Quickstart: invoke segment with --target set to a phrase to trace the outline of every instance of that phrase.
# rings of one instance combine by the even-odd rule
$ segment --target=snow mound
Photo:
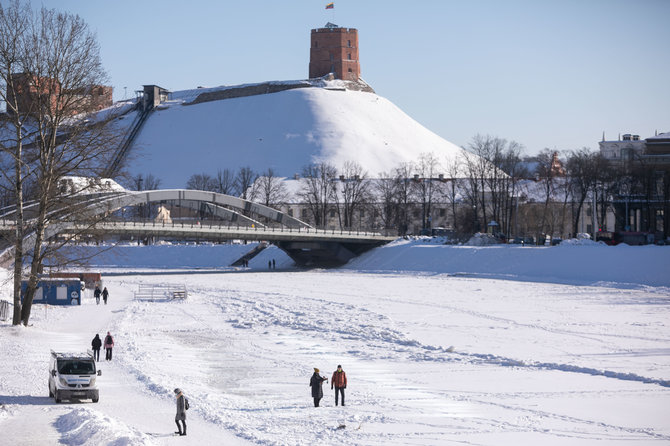
[[[596,242],[588,238],[575,238],[571,239],[567,239],[562,241],[559,246],[608,246],[603,242]]]
[[[445,165],[463,154],[464,150],[425,128],[388,100],[373,93],[328,88],[311,87],[292,89],[275,93],[225,99],[184,106],[179,99],[163,104],[148,117],[129,153],[131,175],[151,173],[159,177],[163,188],[184,187],[190,175],[203,172],[214,176],[222,165],[232,170],[248,166],[259,172],[272,168],[277,176],[291,177],[302,172],[303,166],[316,162],[327,162],[341,168],[346,161],[357,161],[372,177],[390,171],[404,162],[415,162],[422,152],[432,152]],[[191,98],[202,92],[172,92],[172,98]],[[128,115],[123,122],[131,122],[133,117]]]
[[[438,274],[469,275],[490,278],[583,285],[590,285],[614,283],[637,286],[670,286],[670,276],[666,273],[670,263],[670,249],[654,245],[640,246],[617,246],[613,247],[587,240],[564,242],[554,247],[541,247],[503,244],[466,246],[462,245],[437,245],[422,239],[406,240],[402,239],[363,254],[349,262],[343,269],[367,272],[414,272]]]
[[[491,234],[481,233],[477,233],[466,242],[466,246],[487,246],[500,244],[501,242]]]
[[[96,446],[104,444],[114,446],[148,446],[157,444],[150,437],[130,427],[119,421],[103,415],[96,411],[86,408],[79,408],[57,418],[55,426],[62,435],[61,443],[73,446]]]

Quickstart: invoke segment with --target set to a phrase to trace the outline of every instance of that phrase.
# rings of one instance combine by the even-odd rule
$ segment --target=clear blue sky
[[[670,0],[485,0],[343,0],[335,1],[335,10],[325,10],[326,0],[148,1],[33,0],[33,6],[62,9],[80,15],[97,34],[116,99],[123,99],[125,86],[129,98],[144,84],[156,84],[173,91],[197,87],[308,78],[310,30],[330,22],[358,29],[362,76],[378,92],[428,128],[457,145],[466,145],[477,132],[520,141],[530,155],[544,148],[575,149],[585,146],[596,149],[604,130],[608,139],[616,139],[619,133],[637,133],[644,137],[670,130]]]

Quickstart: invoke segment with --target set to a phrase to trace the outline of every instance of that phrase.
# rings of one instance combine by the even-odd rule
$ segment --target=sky
[[[143,84],[157,84],[172,91],[275,80],[295,80],[308,78],[310,30],[330,23],[358,29],[361,76],[380,95],[390,100],[417,121],[454,144],[465,147],[477,133],[521,142],[531,156],[543,149],[572,150],[584,147],[597,148],[604,132],[609,141],[625,133],[639,134],[643,138],[670,131],[670,46],[670,0],[516,0],[512,1],[492,0],[338,0],[333,10],[325,10],[326,0],[158,1],[153,0],[100,2],[77,0],[33,0],[33,7],[43,6],[80,15],[97,35],[104,66],[108,72],[116,100],[133,97]]]

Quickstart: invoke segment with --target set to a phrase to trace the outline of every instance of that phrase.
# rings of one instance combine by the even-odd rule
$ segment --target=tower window
[[[348,60],[349,60],[353,59],[351,57],[351,53],[348,53]]]
[[[348,47],[351,47],[351,40],[348,40]]]
[[[314,48],[318,48],[318,41],[314,41]]]

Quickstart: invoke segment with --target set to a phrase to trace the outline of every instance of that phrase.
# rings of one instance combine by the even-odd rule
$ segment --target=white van
[[[59,403],[63,400],[75,400],[90,399],[95,403],[99,401],[99,392],[96,383],[96,377],[101,375],[101,371],[96,369],[96,365],[92,353],[84,355],[79,354],[57,353],[52,350],[50,362],[48,388],[49,386],[49,396],[55,398],[55,402]]]

